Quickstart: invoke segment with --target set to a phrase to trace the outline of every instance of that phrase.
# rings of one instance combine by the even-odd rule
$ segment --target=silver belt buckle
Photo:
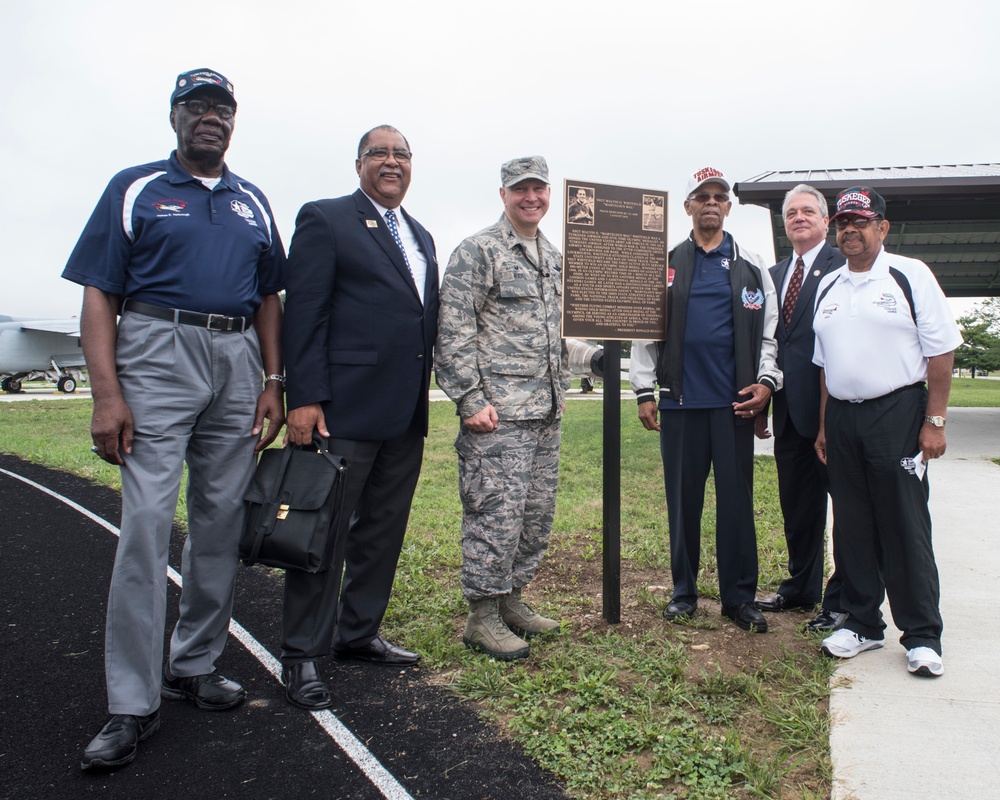
[[[219,331],[227,331],[232,329],[232,319],[223,315],[208,313],[208,322],[206,327],[210,330]]]

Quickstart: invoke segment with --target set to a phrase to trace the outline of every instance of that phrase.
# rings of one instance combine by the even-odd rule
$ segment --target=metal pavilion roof
[[[786,191],[801,183],[807,183],[822,192],[832,207],[839,192],[855,184],[870,187],[883,196],[887,204],[887,217],[891,225],[885,244],[887,250],[923,260],[931,267],[947,296],[956,297],[1000,296],[1000,163],[983,164],[796,170],[766,172],[735,185],[734,191],[741,203],[763,206],[770,210],[776,256],[780,259],[791,253],[791,244],[784,232],[781,205]],[[834,244],[835,236],[831,226],[830,241]]]

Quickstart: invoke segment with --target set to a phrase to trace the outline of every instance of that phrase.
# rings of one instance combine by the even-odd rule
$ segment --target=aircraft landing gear
[[[57,386],[58,391],[69,394],[75,392],[77,385],[76,380],[71,376],[63,376],[58,379]]]
[[[22,392],[22,387],[21,380],[12,376],[4,377],[0,383],[0,389],[7,393],[16,394]]]

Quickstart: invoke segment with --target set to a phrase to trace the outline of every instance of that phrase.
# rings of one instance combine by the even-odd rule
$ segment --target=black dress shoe
[[[112,715],[96,737],[88,744],[83,753],[81,764],[82,770],[116,768],[127,764],[134,760],[138,747],[138,743],[152,736],[161,725],[158,710],[147,716],[121,715]]]
[[[246,692],[242,685],[226,678],[218,673],[184,677],[176,677],[165,671],[162,679],[161,694],[163,698],[174,700],[191,700],[199,708],[204,710],[219,711],[230,709],[241,704],[246,699]]]
[[[832,611],[823,607],[804,627],[805,631],[818,632],[827,632],[832,631],[842,626],[847,617],[846,613]]]
[[[313,661],[308,661],[289,666],[282,666],[282,681],[285,686],[285,695],[288,702],[297,707],[311,711],[329,708],[333,705],[333,700],[330,690],[319,672],[317,663]]]
[[[663,618],[669,622],[681,617],[692,617],[697,608],[697,602],[677,601],[671,601],[664,609],[662,613]]]
[[[794,610],[810,610],[815,607],[815,603],[808,604],[791,601],[783,595],[779,593],[772,598],[755,600],[755,605],[759,610],[769,612],[780,612]]]
[[[416,653],[405,650],[384,639],[381,635],[377,635],[372,641],[362,647],[345,649],[334,649],[334,656],[341,660],[359,660],[379,664],[398,666],[407,666],[417,664],[420,660],[420,656]]]
[[[758,633],[765,633],[768,629],[767,621],[754,604],[749,602],[733,606],[723,606],[722,611],[723,616],[733,620],[737,626],[745,630],[753,629]]]

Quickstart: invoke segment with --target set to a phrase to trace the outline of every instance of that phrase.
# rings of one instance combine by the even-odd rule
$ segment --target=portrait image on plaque
[[[648,231],[664,231],[664,197],[657,195],[643,194],[643,203],[642,229]]]
[[[594,214],[595,192],[593,187],[569,186],[567,194],[567,224],[594,226]]]

